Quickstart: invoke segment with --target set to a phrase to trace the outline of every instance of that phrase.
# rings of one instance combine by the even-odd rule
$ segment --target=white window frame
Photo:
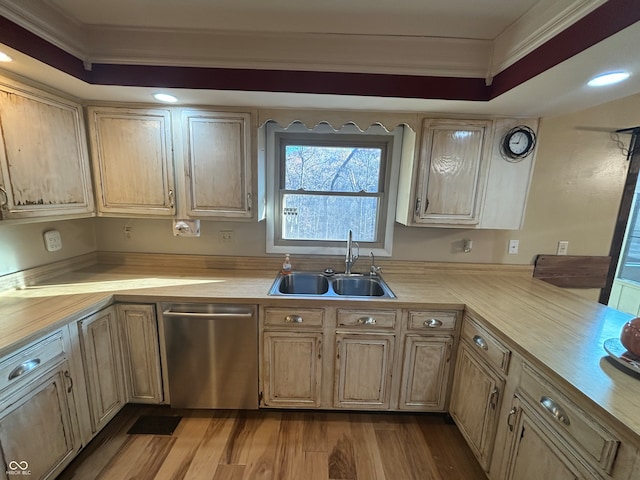
[[[367,256],[371,250],[376,256],[391,256],[392,252],[397,193],[404,126],[397,126],[391,133],[379,125],[373,125],[363,132],[355,124],[347,124],[335,131],[328,123],[322,123],[311,129],[297,121],[286,128],[274,122],[268,122],[265,126],[266,182],[266,253],[279,253],[329,255],[345,255],[345,242],[298,240],[280,240],[278,215],[280,176],[281,172],[279,134],[306,134],[310,136],[317,134],[324,134],[357,136],[370,135],[386,137],[392,142],[383,166],[385,170],[383,182],[384,194],[381,203],[382,222],[378,227],[379,240],[375,244],[360,242],[361,256]],[[345,241],[347,235],[345,230]]]

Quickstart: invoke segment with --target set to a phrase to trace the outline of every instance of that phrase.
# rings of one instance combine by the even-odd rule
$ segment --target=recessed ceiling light
[[[10,62],[14,60],[8,55],[2,52],[0,52],[0,62]]]
[[[178,100],[175,96],[167,94],[161,93],[157,93],[153,95],[155,99],[164,102],[170,103],[174,103],[178,101]]]
[[[625,80],[629,78],[630,74],[627,72],[620,71],[618,72],[611,72],[599,75],[591,79],[587,84],[588,86],[595,87],[609,85],[617,83]]]

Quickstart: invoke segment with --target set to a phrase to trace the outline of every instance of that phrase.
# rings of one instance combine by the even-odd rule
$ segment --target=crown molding
[[[483,78],[491,56],[492,41],[447,38],[368,35],[209,31],[196,31],[177,29],[135,29],[104,27],[93,27],[88,35],[92,63],[264,69],[394,74]]]
[[[70,18],[45,1],[0,0],[0,15],[22,27],[53,45],[82,60],[87,60],[88,52],[86,51],[88,30],[85,26],[74,19]]]
[[[493,43],[493,57],[489,72],[489,77],[493,77],[523,58],[575,23],[607,2],[607,0],[541,0],[496,38]]]

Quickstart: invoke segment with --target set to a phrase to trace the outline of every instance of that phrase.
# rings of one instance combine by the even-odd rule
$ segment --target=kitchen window
[[[267,251],[273,253],[343,254],[348,231],[353,230],[353,238],[359,245],[364,256],[371,250],[378,255],[391,255],[399,161],[403,128],[398,126],[392,133],[379,126],[372,126],[363,132],[351,123],[336,131],[326,123],[310,129],[298,122],[285,129],[272,121],[266,125],[267,165]]]

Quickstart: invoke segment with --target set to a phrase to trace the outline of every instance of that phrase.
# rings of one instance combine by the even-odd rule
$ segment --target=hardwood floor
[[[60,480],[110,479],[163,480],[381,480],[487,480],[484,474],[455,426],[445,421],[444,416],[434,414],[414,415],[379,413],[276,411],[179,410],[161,407],[127,405],[118,415],[59,476]],[[172,435],[130,435],[126,433],[140,415],[183,415],[182,420]]]

